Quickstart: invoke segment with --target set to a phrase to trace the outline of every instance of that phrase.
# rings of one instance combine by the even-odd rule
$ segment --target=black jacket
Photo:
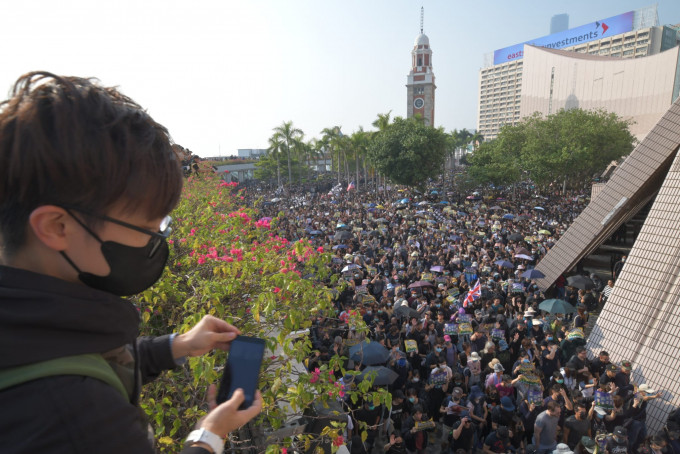
[[[98,290],[32,272],[0,266],[0,369],[62,357],[87,353],[101,353],[112,363],[132,396],[129,402],[112,386],[91,377],[79,376],[58,376],[42,378],[0,391],[0,451],[5,453],[154,453],[138,403],[140,386],[155,378],[164,370],[176,367],[171,353],[169,336],[137,339],[139,320],[138,310],[128,301]]]

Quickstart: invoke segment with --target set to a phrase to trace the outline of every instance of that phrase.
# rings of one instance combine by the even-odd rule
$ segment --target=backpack
[[[83,354],[58,358],[26,365],[8,368],[0,370],[0,391],[44,377],[63,375],[77,375],[95,378],[113,387],[129,402],[130,398],[121,380],[101,354]]]
[[[464,370],[464,375],[469,376],[468,386],[472,386],[478,384],[481,380],[481,365],[479,361],[468,361],[467,366]]]

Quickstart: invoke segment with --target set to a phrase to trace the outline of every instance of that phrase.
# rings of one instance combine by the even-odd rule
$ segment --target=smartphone
[[[255,397],[255,392],[257,388],[262,361],[265,349],[265,341],[262,339],[244,336],[238,336],[231,342],[230,346],[229,353],[216,399],[218,404],[230,399],[236,389],[242,388],[246,398],[239,408],[241,410],[245,409],[251,406]]]

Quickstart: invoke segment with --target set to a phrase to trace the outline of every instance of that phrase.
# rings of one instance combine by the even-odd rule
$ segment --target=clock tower
[[[434,75],[432,71],[432,51],[429,44],[429,39],[423,32],[423,8],[421,8],[421,23],[420,34],[416,39],[412,52],[412,67],[407,79],[407,118],[411,118],[418,114],[422,116],[426,125],[430,126],[434,126],[435,91],[436,88]]]

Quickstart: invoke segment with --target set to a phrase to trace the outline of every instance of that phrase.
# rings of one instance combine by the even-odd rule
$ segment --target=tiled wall
[[[680,405],[680,153],[675,159],[665,180],[611,295],[590,336],[588,346],[591,354],[596,355],[601,349],[608,350],[613,361],[630,360],[633,364],[632,379],[639,384],[646,383],[653,388],[662,392],[661,398],[650,401],[647,414],[648,429],[652,432],[661,428],[668,413]],[[680,121],[676,129],[680,133]]]

